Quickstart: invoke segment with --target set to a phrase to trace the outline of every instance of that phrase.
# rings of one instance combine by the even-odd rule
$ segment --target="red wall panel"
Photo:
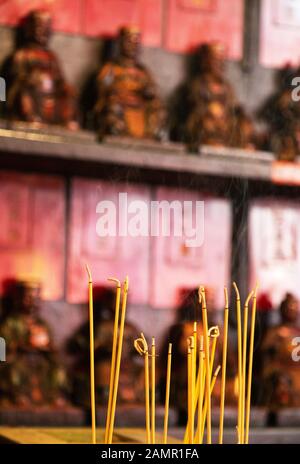
[[[228,57],[232,59],[239,59],[242,57],[243,37],[243,0],[168,0],[167,5],[164,44],[170,51],[184,52],[204,42],[215,40],[221,41],[227,47],[228,53]]]
[[[70,251],[68,262],[68,301],[74,303],[85,302],[87,298],[87,276],[84,264],[88,263],[92,271],[94,284],[107,285],[107,278],[114,277],[124,280],[125,276],[129,275],[130,282],[129,301],[133,303],[144,304],[148,303],[149,267],[149,237],[109,237],[99,237],[96,232],[96,225],[100,215],[96,211],[96,207],[99,201],[106,200],[112,201],[118,206],[118,192],[128,192],[128,201],[135,200],[141,200],[148,203],[150,198],[149,188],[123,184],[112,184],[102,181],[94,181],[82,179],[74,179],[72,184],[71,219],[69,243]]]
[[[262,2],[260,32],[260,63],[267,67],[280,67],[288,63],[299,64],[300,58],[299,46],[300,38],[300,2],[297,0],[263,0]]]
[[[0,280],[1,286],[6,279],[32,279],[41,281],[43,288],[43,298],[50,300],[63,298],[64,282],[65,211],[64,190],[64,182],[58,178],[43,176],[37,176],[6,173],[0,172],[0,216],[1,220],[0,245]]]
[[[157,189],[156,200],[161,201],[166,200],[170,202],[178,200],[181,202],[186,201],[193,201],[193,227],[195,227],[195,201],[204,201],[204,243],[199,247],[185,247],[186,236],[177,237],[173,234],[169,237],[152,237],[153,252],[151,278],[153,285],[151,304],[158,308],[175,308],[179,302],[178,298],[182,289],[193,289],[203,284],[211,294],[216,308],[222,308],[224,304],[224,285],[228,284],[230,277],[231,223],[231,215],[230,206],[227,201],[206,197],[198,193],[182,190],[176,190],[163,187]]]
[[[259,282],[259,292],[268,294],[272,302],[274,307],[278,306],[285,295],[285,293],[289,291],[293,293],[300,299],[299,275],[300,275],[300,204],[295,202],[279,200],[257,200],[252,203],[250,211],[250,288],[254,288],[257,281]]]
[[[142,40],[145,45],[160,47],[161,43],[161,36],[162,0],[86,0],[84,8],[83,33],[87,35],[96,36],[110,36],[115,35],[119,28],[124,25],[132,25],[139,26],[142,32]]]
[[[11,25],[15,25],[19,23],[20,19],[32,10],[40,8],[43,8],[51,11],[53,15],[53,26],[55,30],[68,33],[80,34],[81,30],[81,0],[0,0],[0,24]]]

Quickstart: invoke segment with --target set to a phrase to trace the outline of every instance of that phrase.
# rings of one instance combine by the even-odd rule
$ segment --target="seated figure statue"
[[[119,33],[119,54],[116,60],[106,63],[100,71],[97,78],[98,88],[98,99],[95,107],[96,123],[98,128],[100,139],[107,134],[140,138],[160,139],[164,137],[165,111],[158,95],[156,86],[148,70],[139,62],[140,38],[140,32],[136,28],[122,27]]]
[[[5,404],[14,404],[19,406],[50,405],[60,406],[65,403],[65,394],[67,390],[67,383],[65,373],[58,365],[51,332],[47,324],[39,314],[40,304],[40,284],[33,282],[18,281],[14,288],[10,308],[6,311],[0,326],[0,332],[6,343],[6,362],[1,364],[0,375],[0,397]]]
[[[300,154],[300,103],[298,99],[299,95],[299,91],[295,93],[297,98],[293,98],[293,89],[292,85],[293,79],[299,77],[299,68],[295,69],[289,65],[287,65],[277,73],[275,83],[275,91],[267,100],[259,110],[258,115],[267,126],[267,130],[262,140],[262,148],[274,152],[279,160],[288,161],[295,161],[296,157]]]
[[[13,55],[9,75],[8,108],[9,115],[12,120],[29,122],[37,126],[44,125],[56,125],[65,127],[72,130],[78,128],[76,103],[75,94],[64,78],[55,54],[48,47],[49,40],[51,33],[51,16],[47,11],[35,10],[26,17],[24,23],[24,39],[21,47],[17,49]]]
[[[214,42],[209,44],[203,44],[196,55],[197,61],[191,80],[188,84],[187,101],[188,112],[185,130],[185,136],[188,144],[191,151],[197,151],[201,144],[220,146],[229,146],[241,148],[254,149],[254,129],[251,119],[246,115],[245,111],[237,101],[232,87],[224,75],[224,48],[220,43]]]
[[[278,326],[269,328],[266,333],[261,347],[262,367],[262,377],[264,388],[263,403],[273,410],[282,407],[300,406],[300,367],[298,362],[293,359],[292,353],[295,348],[293,341],[294,337],[299,337],[300,333],[300,328],[297,323],[299,314],[298,307],[298,301],[291,293],[287,293],[280,306],[281,323]]]

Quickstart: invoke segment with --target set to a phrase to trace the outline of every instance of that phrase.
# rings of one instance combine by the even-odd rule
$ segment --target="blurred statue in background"
[[[94,335],[95,357],[95,368],[96,402],[99,404],[107,404],[108,397],[113,338],[114,322],[115,292],[109,288],[105,287],[94,287]],[[121,366],[118,393],[118,401],[121,403],[139,403],[143,398],[143,377],[142,379],[143,367],[140,357],[135,350],[133,342],[137,335],[138,329],[131,322],[125,321]],[[75,357],[75,361],[72,372],[73,382],[73,402],[78,405],[88,407],[90,403],[89,346],[89,321],[83,323],[83,324],[69,341],[68,346],[68,351]]]
[[[76,101],[74,92],[65,80],[55,54],[48,47],[52,27],[51,16],[47,11],[35,10],[26,17],[24,23],[24,35],[22,45],[13,55],[9,74],[8,111],[11,119],[33,123],[37,126],[42,125],[54,125],[63,126],[72,130],[78,128],[77,117]]]
[[[58,366],[56,353],[50,329],[46,323],[39,314],[40,306],[40,285],[34,282],[17,281],[15,285],[11,302],[12,306],[6,312],[0,326],[0,332],[6,343],[7,356],[6,362],[1,365],[0,372],[0,393],[1,401],[8,404],[15,404],[19,406],[29,406],[50,404],[59,406],[65,403],[64,395],[67,389],[66,377],[64,371]]]
[[[98,100],[95,107],[96,121],[100,138],[107,134],[139,138],[162,139],[165,135],[165,111],[158,94],[157,88],[148,70],[139,62],[140,42],[141,34],[136,28],[122,27],[119,33],[119,53],[116,59],[105,64],[98,74]]]
[[[268,329],[262,342],[261,350],[262,362],[262,377],[264,388],[263,403],[269,407],[273,411],[283,407],[296,406],[300,407],[300,368],[299,364],[293,360],[292,353],[295,347],[292,342],[295,337],[299,337],[300,333],[300,328],[298,324],[299,311],[297,299],[291,293],[287,293],[280,306],[281,323],[277,326]]]
[[[267,123],[268,129],[263,142],[263,148],[271,151],[277,154],[279,160],[294,161],[296,156],[300,153],[300,102],[292,98],[292,81],[294,77],[299,76],[300,69],[295,69],[288,65],[277,73],[275,84],[277,88],[275,93],[271,96],[260,110],[258,116]]]
[[[195,58],[197,60],[193,74],[188,85],[187,98],[188,112],[185,130],[187,142],[191,151],[198,151],[200,145],[204,144],[216,146],[227,146],[250,149],[254,149],[255,138],[254,129],[251,119],[247,115],[242,106],[238,104],[232,87],[224,75],[224,69],[225,51],[223,46],[219,43],[202,44]]]
[[[198,317],[201,313],[201,308],[198,298],[198,289],[193,290],[189,289],[182,289],[180,299],[181,302],[177,310],[177,320],[170,328],[165,338],[160,359],[160,373],[161,371],[160,386],[161,397],[163,401],[165,390],[165,368],[167,360],[168,343],[172,342],[172,355],[176,362],[172,367],[172,380],[170,390],[170,403],[178,412],[178,425],[186,425],[187,417],[187,338],[193,334],[194,328],[194,321],[197,321],[197,326],[198,338],[197,343],[199,348],[200,340],[200,333],[203,333],[202,319],[200,322]],[[222,362],[223,333],[219,331],[219,329],[214,320],[214,294],[213,289],[206,289],[206,301],[208,310],[210,332],[210,341],[212,344],[213,338],[217,338],[214,364],[214,371]],[[229,405],[236,402],[235,393],[235,358],[230,343],[228,343],[227,364],[226,403]],[[212,396],[212,404],[219,404],[220,394],[220,378],[218,378]]]

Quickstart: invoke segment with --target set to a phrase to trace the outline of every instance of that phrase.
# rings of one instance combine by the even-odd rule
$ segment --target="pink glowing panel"
[[[182,205],[182,201],[191,201],[193,206],[192,211],[181,209],[181,214],[192,216],[192,223],[188,220],[182,237],[177,237],[172,233],[170,237],[162,236],[152,238],[153,254],[151,274],[151,280],[153,284],[153,290],[151,304],[158,308],[173,308],[177,306],[179,293],[183,289],[191,289],[202,284],[206,286],[213,298],[215,308],[222,308],[224,304],[223,287],[229,282],[230,274],[231,232],[231,211],[229,203],[224,200],[205,196],[198,192],[193,192],[185,190],[176,190],[165,188],[158,188],[156,196],[157,201],[166,200],[170,202],[178,200]],[[199,247],[187,247],[186,238],[195,236],[192,231],[196,224],[196,218],[195,207],[196,201],[204,201],[204,227],[203,244]],[[201,237],[202,221],[198,221],[198,230]],[[171,227],[172,232],[175,227]]]
[[[63,32],[79,34],[81,32],[80,28],[81,20],[81,0],[4,0],[0,0],[0,24],[16,26],[23,17],[32,10],[41,8],[49,10],[53,15],[53,26],[55,30]]]
[[[101,201],[111,201],[116,207],[116,226],[119,227],[119,211],[122,219],[126,222],[126,207],[119,208],[119,193],[127,193],[128,205],[137,200],[142,201],[146,208],[150,200],[149,188],[123,184],[110,184],[109,182],[80,179],[74,179],[72,185],[71,212],[71,219],[69,243],[68,277],[67,288],[68,300],[73,303],[83,302],[87,301],[87,277],[84,263],[88,263],[92,271],[94,284],[107,285],[107,277],[115,277],[123,280],[128,273],[130,281],[129,301],[133,303],[144,304],[148,302],[149,284],[149,247],[150,241],[146,230],[145,236],[119,236],[119,229],[115,229],[116,235],[101,236],[96,230],[97,223],[104,213],[96,212],[97,205]],[[136,215],[129,213],[128,220]],[[147,224],[147,210],[144,217]]]
[[[299,61],[300,55],[299,51],[300,33],[300,2],[297,0],[263,0],[262,2],[260,32],[260,62],[263,66],[272,67],[280,67],[288,63],[299,65]]]
[[[64,214],[65,210],[64,195],[64,182],[56,177],[24,175],[0,172],[0,215],[1,221],[0,244],[0,278],[1,286],[8,279],[30,279],[39,280],[43,287],[43,298],[49,300],[59,299],[63,297],[64,281],[64,248],[65,226]]]
[[[274,306],[278,305],[287,291],[295,293],[300,299],[299,274],[300,276],[300,203],[287,202],[278,200],[260,200],[252,203],[250,211],[250,287],[254,287],[256,280],[259,284],[259,292],[268,294]]]
[[[120,27],[126,25],[138,26],[142,32],[142,39],[143,43],[149,46],[161,46],[162,14],[162,0],[86,0],[84,10],[84,34],[94,36],[114,36]]]
[[[229,58],[238,60],[242,57],[243,39],[243,0],[168,0],[167,4],[165,44],[166,48],[172,51],[183,52],[188,51],[204,42],[215,41],[220,41],[226,46]]]

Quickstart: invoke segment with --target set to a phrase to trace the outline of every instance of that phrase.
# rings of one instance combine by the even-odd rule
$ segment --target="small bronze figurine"
[[[55,348],[50,330],[47,324],[38,313],[40,308],[40,287],[39,283],[18,281],[14,287],[12,303],[12,307],[6,313],[0,327],[1,336],[6,340],[7,357],[6,362],[1,364],[0,385],[1,399],[3,403],[25,406],[44,405],[48,404],[55,405],[61,405],[65,403],[64,395],[67,385],[64,370],[58,367]]]
[[[279,71],[276,80],[276,92],[272,95],[258,112],[258,116],[267,124],[268,128],[265,139],[265,144],[263,148],[270,150],[276,154],[279,160],[290,161],[294,161],[297,155],[300,154],[300,101],[295,101],[292,97],[292,81],[294,77],[299,76],[300,70],[288,66]]]
[[[16,50],[12,58],[8,97],[8,107],[9,115],[12,120],[33,123],[37,126],[42,125],[57,125],[72,129],[78,129],[75,93],[65,80],[55,54],[49,50],[48,45],[51,33],[51,16],[47,11],[35,10],[26,17],[24,23],[24,42],[20,48]]]
[[[264,387],[263,403],[273,410],[281,407],[296,406],[300,406],[300,387],[299,364],[293,360],[292,352],[295,347],[292,342],[295,337],[299,336],[299,327],[298,322],[299,312],[297,299],[291,294],[287,293],[280,306],[281,323],[277,326],[268,329],[266,333],[261,347],[262,383]]]
[[[160,139],[164,137],[165,111],[158,95],[156,86],[149,72],[139,61],[140,39],[141,34],[137,28],[123,27],[119,33],[119,54],[116,60],[105,64],[98,75],[98,99],[95,110],[100,139],[107,134],[140,138]]]
[[[224,47],[219,43],[209,43],[201,46],[196,57],[197,61],[195,68],[194,73],[188,86],[187,103],[189,112],[187,119],[185,131],[188,144],[191,151],[198,151],[199,145],[204,144],[218,146],[228,146],[252,149],[254,148],[254,128],[251,120],[246,114],[244,110],[237,102],[232,88],[230,84],[224,76]]]

